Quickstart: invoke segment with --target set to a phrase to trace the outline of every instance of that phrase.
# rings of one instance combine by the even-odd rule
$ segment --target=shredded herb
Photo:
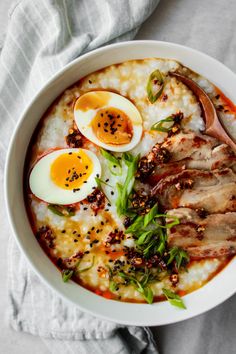
[[[151,126],[151,130],[154,130],[162,132],[168,132],[172,129],[174,122],[174,117],[172,116],[170,116],[166,118],[159,121]],[[164,126],[162,126],[166,123],[171,123],[169,122],[173,123],[171,125],[166,127]]]
[[[75,212],[73,208],[60,205],[53,204],[49,204],[48,207],[49,210],[55,214],[59,216],[69,217],[70,216],[74,216],[75,214]]]
[[[69,278],[70,280],[72,276],[73,276],[74,272],[74,270],[66,269],[64,270],[62,270],[62,278],[63,282],[68,282]]]
[[[153,221],[153,219],[157,216],[158,212],[158,204],[155,204],[148,213],[144,216],[143,225],[145,227],[147,227],[149,223]]]
[[[112,174],[117,176],[122,174],[122,170],[121,161],[111,153],[103,149],[100,150],[103,157],[109,161],[108,166]]]
[[[179,219],[175,216],[170,215],[166,214],[157,214],[155,218],[156,219],[156,218],[160,218],[162,217],[168,219],[168,218],[173,219],[173,221],[169,223],[166,222],[165,225],[163,225],[159,223],[158,224],[156,220],[155,219],[155,224],[162,228],[167,229],[169,229],[176,225],[178,225],[180,223]]]
[[[164,87],[164,79],[160,71],[158,70],[154,70],[149,77],[146,89],[147,89],[147,92],[148,98],[151,103],[155,103],[156,101],[161,95],[163,91]]]
[[[121,278],[125,280],[126,284],[126,285],[131,284],[135,287],[137,291],[141,294],[146,301],[150,304],[153,302],[153,298],[154,298],[153,292],[149,285],[149,284],[155,280],[156,280],[156,277],[152,274],[150,270],[146,268],[144,274],[143,274],[138,278],[136,274],[132,274],[132,275],[126,273],[122,271],[121,270],[118,274]]]
[[[170,303],[172,305],[178,307],[182,309],[186,309],[186,307],[183,301],[180,296],[168,289],[162,288],[163,293],[167,299]]]
[[[111,188],[113,188],[111,185],[101,179],[97,177],[95,177],[95,180],[99,189],[102,189],[102,185],[101,187],[102,184],[109,186]]]
[[[123,185],[117,183],[118,199],[117,197],[116,206],[118,215],[128,215],[128,203],[130,194],[133,188],[134,183],[135,179],[135,174],[137,170],[137,167],[139,159],[139,154],[135,157],[128,153],[124,153],[122,157],[124,161],[128,168],[125,181]]]
[[[76,272],[80,273],[90,270],[94,265],[95,256],[94,255],[90,266],[87,267],[82,269],[78,269]]]
[[[180,269],[181,266],[186,265],[189,261],[189,257],[187,253],[182,249],[177,247],[174,247],[170,249],[168,254],[169,256],[169,258],[167,264],[167,265],[171,264],[175,259],[176,263],[177,269]]]
[[[97,184],[98,189],[103,192],[107,199],[110,204],[111,202],[109,198],[102,187],[102,184],[106,185],[111,188],[114,188],[111,185],[101,179],[97,177],[95,177],[95,180]]]

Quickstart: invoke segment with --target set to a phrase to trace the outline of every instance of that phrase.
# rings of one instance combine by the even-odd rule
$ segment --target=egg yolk
[[[80,110],[85,112],[92,109],[95,110],[105,106],[106,105],[107,105],[110,99],[110,94],[109,92],[101,91],[103,92],[98,91],[100,92],[89,92],[84,94],[76,101],[74,109],[76,110]]]
[[[94,133],[100,141],[106,144],[115,145],[127,144],[131,141],[132,137],[132,125],[131,121],[127,115],[122,111],[116,108],[111,107],[107,108],[103,108],[97,111],[96,115],[93,119],[91,124]]]
[[[74,153],[70,152],[62,154],[55,159],[51,166],[50,173],[51,180],[59,187],[63,189],[71,190],[75,191],[80,189],[84,183],[87,183],[87,178],[91,175],[93,168],[93,163],[91,159],[82,151]]]

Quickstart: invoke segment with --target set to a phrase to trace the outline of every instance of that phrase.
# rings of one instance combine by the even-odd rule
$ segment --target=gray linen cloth
[[[14,5],[11,10],[9,26],[1,54],[0,71],[0,142],[1,154],[0,163],[1,179],[6,152],[13,129],[22,112],[39,90],[51,76],[66,64],[83,53],[102,45],[117,41],[133,39],[143,21],[149,16],[158,4],[158,0],[77,0],[72,1],[60,0],[22,0]],[[7,232],[4,236],[10,238],[8,255],[9,265],[9,290],[10,310],[8,318],[11,326],[18,331],[24,331],[43,337],[52,353],[86,353],[91,352],[102,353],[158,353],[148,328],[126,327],[98,319],[82,312],[77,308],[63,300],[45,286],[31,270],[23,255],[19,251],[12,237]],[[6,226],[2,216],[6,232]]]

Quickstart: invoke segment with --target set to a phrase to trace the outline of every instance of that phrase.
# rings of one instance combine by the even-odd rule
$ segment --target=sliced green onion
[[[156,203],[151,209],[144,217],[143,226],[146,227],[154,218],[158,212],[158,206]]]
[[[153,130],[163,132],[169,132],[171,130],[174,123],[174,118],[171,116],[168,117],[159,121],[151,126],[151,130]],[[167,122],[172,122],[171,126],[167,127],[163,127],[164,123],[169,123]]]
[[[63,282],[67,282],[72,277],[74,273],[74,270],[66,269],[64,270],[62,270],[62,278]]]
[[[97,177],[95,177],[95,180],[99,189],[101,189],[101,185],[103,184],[109,186],[111,189],[112,187],[112,186],[106,182],[101,179]]]
[[[152,291],[150,287],[147,284],[151,281],[153,281],[153,277],[151,275],[150,271],[144,275],[139,281],[135,276],[129,275],[121,271],[118,274],[120,277],[129,283],[133,285],[136,289],[144,298],[147,302],[147,303],[151,304],[153,301],[154,296]]]
[[[90,266],[87,267],[82,269],[78,269],[77,272],[80,273],[90,270],[94,265],[95,256],[94,255]]]
[[[168,289],[162,288],[163,293],[167,299],[170,303],[172,305],[178,307],[182,309],[186,309],[186,307],[183,301],[180,296]]]
[[[49,210],[55,214],[59,216],[69,217],[70,216],[74,216],[75,214],[75,212],[73,208],[60,205],[53,204],[49,204],[48,207]]]
[[[118,176],[122,174],[121,161],[117,158],[111,153],[103,149],[100,150],[103,157],[109,161],[109,162],[108,166],[112,174]],[[119,172],[115,172],[114,169],[115,169],[117,168]]]
[[[187,252],[182,249],[177,247],[174,247],[170,249],[169,254],[168,252],[169,258],[167,264],[168,265],[172,263],[175,259],[177,268],[178,269],[183,265],[189,262],[189,257],[187,253]]]
[[[161,95],[163,91],[164,87],[164,79],[160,71],[158,70],[154,70],[149,77],[146,89],[147,89],[147,92],[148,98],[151,103],[155,103],[156,101]]]
[[[140,246],[145,244],[149,242],[152,236],[153,232],[152,230],[148,230],[150,231],[143,232],[136,241],[136,244]]]
[[[129,159],[126,159],[125,161],[128,167],[126,178],[124,184],[125,185],[117,184],[118,196],[116,203],[117,211],[118,215],[120,215],[125,214],[127,209],[128,209],[128,199],[131,192],[132,191],[135,179],[135,174],[136,172],[139,159],[139,154],[135,157],[129,154]]]
[[[176,225],[178,225],[180,223],[179,219],[175,216],[170,215],[166,214],[157,214],[155,218],[155,219],[161,217],[169,218],[174,219],[171,223],[167,223],[164,225],[162,225],[156,222],[156,220],[154,221],[157,226],[158,224],[158,227],[165,229],[169,229]]]

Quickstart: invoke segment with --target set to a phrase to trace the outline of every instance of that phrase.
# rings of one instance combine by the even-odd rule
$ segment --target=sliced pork
[[[221,213],[236,210],[236,174],[231,169],[227,168],[226,169],[210,171],[194,170],[185,170],[181,172],[162,179],[152,190],[152,195],[157,197],[164,209],[171,209],[181,207],[188,207],[196,209],[204,208],[209,213]]]
[[[168,215],[178,217],[180,224],[173,227],[168,231],[168,242],[169,246],[177,246],[186,250],[191,258],[198,258],[215,257],[228,256],[236,254],[236,212],[232,212],[223,214],[216,214],[208,215],[202,210],[194,210],[187,208],[181,208],[168,211]]]
[[[225,144],[220,144],[214,139],[208,136],[191,132],[186,133],[182,132],[166,139],[165,143],[159,144],[159,149],[166,149],[170,157],[169,158],[168,163],[156,163],[154,168],[147,181],[149,183],[153,185],[163,178],[169,175],[180,172],[185,169],[195,169],[208,170],[219,169],[229,167],[236,170],[236,157],[230,147]]]

